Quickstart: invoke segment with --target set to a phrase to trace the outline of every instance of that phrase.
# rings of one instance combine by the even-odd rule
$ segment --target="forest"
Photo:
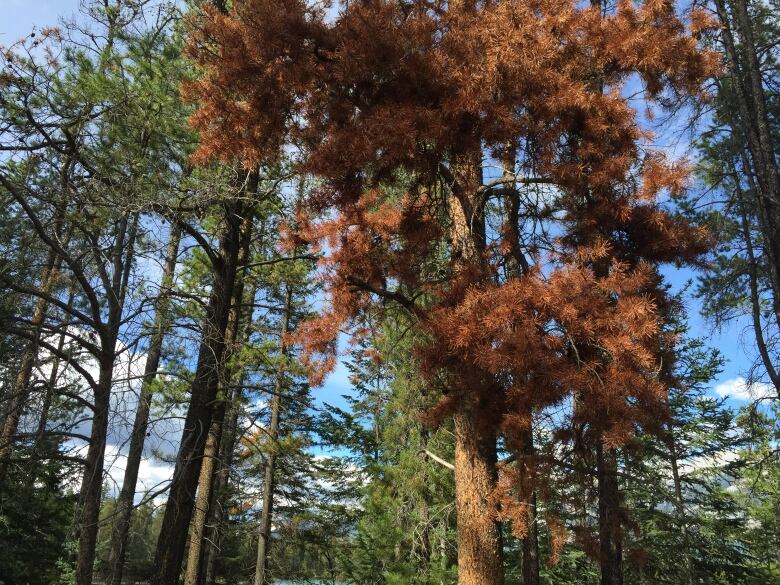
[[[780,585],[780,4],[776,0],[119,0],[63,0],[47,22],[27,22],[15,37],[0,22],[0,585],[736,585]],[[6,0],[0,7],[9,17],[53,3]]]

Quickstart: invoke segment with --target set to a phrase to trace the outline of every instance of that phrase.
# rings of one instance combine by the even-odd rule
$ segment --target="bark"
[[[780,398],[780,376],[772,360],[766,341],[762,325],[761,310],[758,276],[758,260],[755,254],[749,222],[748,211],[736,171],[734,171],[735,181],[735,188],[738,206],[738,211],[747,257],[752,322],[757,346],[763,364],[779,398]]]
[[[618,484],[617,469],[617,455],[615,449],[606,449],[600,444],[596,447],[597,465],[597,476],[599,491],[598,496],[601,585],[623,585],[622,556],[622,535],[621,498]]]
[[[217,462],[218,467],[214,477],[204,537],[206,549],[202,572],[203,576],[202,583],[214,585],[216,577],[215,573],[225,508],[228,504],[226,491],[229,483],[233,454],[237,437],[236,433],[240,409],[238,403],[242,393],[244,384],[244,372],[242,372],[239,382],[231,387],[227,403]],[[246,311],[245,321],[247,325],[244,334],[244,341],[248,342],[251,335],[251,324],[254,307],[254,302],[260,286],[256,282],[248,297],[249,301]],[[261,243],[265,235],[265,225],[261,221],[259,237]],[[246,247],[247,259],[247,263],[249,259],[249,248]]]
[[[109,556],[109,574],[107,578],[107,585],[121,585],[123,576],[126,548],[138,477],[148,425],[150,409],[153,395],[153,384],[159,368],[164,338],[169,326],[169,315],[170,295],[173,283],[181,236],[181,229],[174,223],[171,228],[160,287],[160,295],[155,304],[155,315],[139,399],[131,435],[126,467],[122,487],[117,500],[116,516],[113,527]]]
[[[202,459],[215,407],[219,382],[219,373],[224,366],[225,344],[225,333],[228,326],[232,295],[237,272],[237,262],[240,248],[242,217],[245,211],[240,198],[224,204],[219,251],[212,259],[214,266],[214,279],[205,317],[194,379],[191,388],[191,396],[164,515],[154,563],[154,574],[151,585],[171,585],[177,583],[182,564],[189,526],[191,521]],[[257,174],[252,172],[250,189],[253,193],[257,184]]]
[[[8,399],[9,403],[0,431],[0,477],[5,474],[5,467],[13,452],[13,441],[24,409],[30,399],[32,372],[38,357],[40,338],[50,303],[48,299],[52,294],[61,274],[63,259],[56,247],[50,245],[41,279],[40,292],[30,323],[33,334],[22,355],[17,373]],[[58,208],[53,219],[53,235],[59,239],[59,245],[62,250],[67,248],[73,233],[73,225],[64,226],[67,203],[67,197],[65,197]],[[20,197],[21,193],[5,184],[14,197]],[[62,175],[63,184],[67,191],[67,174]],[[72,307],[72,291],[67,305]],[[45,230],[44,226],[34,226]]]
[[[91,585],[93,580],[93,566],[97,539],[103,480],[104,455],[108,428],[110,393],[112,382],[114,354],[113,347],[103,355],[98,385],[95,389],[94,411],[90,441],[86,457],[80,492],[79,503],[80,516],[78,523],[78,552],[75,570],[75,585]]]
[[[277,371],[274,393],[271,402],[271,418],[268,433],[270,448],[266,454],[264,474],[262,511],[258,531],[259,535],[254,585],[264,585],[269,582],[267,578],[269,556],[271,544],[271,533],[275,485],[275,471],[277,443],[279,432],[279,418],[282,394],[286,386],[285,363],[288,353],[284,340],[289,330],[292,307],[292,290],[288,285],[285,302],[285,306],[280,333],[281,355],[281,362]]]
[[[497,479],[496,468],[496,445],[494,436],[486,436],[475,426],[473,413],[462,410],[455,415],[455,477],[456,511],[458,534],[458,585],[503,585],[503,545],[500,527],[496,520],[491,499]]]
[[[206,521],[207,529],[204,536],[206,552],[203,573],[203,582],[207,585],[214,585],[216,576],[215,572],[221,534],[221,528],[224,516],[224,509],[227,504],[225,492],[228,486],[233,453],[235,446],[239,409],[236,403],[240,394],[240,388],[243,384],[243,378],[237,390],[233,392],[227,406],[224,425],[220,442],[217,464],[218,468],[215,474],[212,490],[212,501],[209,506],[209,513]]]
[[[213,418],[206,445],[200,472],[193,518],[190,529],[190,539],[184,577],[184,585],[196,585],[200,582],[201,572],[201,561],[206,521],[211,498],[211,490],[215,473],[219,442],[221,437],[224,417],[218,414]]]
[[[230,368],[225,367],[221,375],[222,380],[219,400],[210,428],[198,482],[197,496],[190,534],[190,541],[184,579],[185,585],[196,585],[203,582],[202,552],[208,513],[213,499],[213,489],[215,482],[219,448],[222,438],[228,403],[233,398],[231,389],[235,380]],[[241,245],[237,262],[242,271],[237,274],[227,328],[225,335],[225,363],[235,352],[241,318],[244,291],[244,278],[248,262],[250,245],[252,234],[252,216],[247,214],[242,227]]]
[[[48,301],[42,297],[38,297],[29,325],[33,332],[33,337],[28,343],[22,354],[18,370],[15,377],[12,391],[10,393],[6,415],[0,433],[0,476],[4,475],[6,466],[13,452],[13,443],[24,410],[30,401],[32,373],[38,358],[39,342],[49,305]],[[59,276],[59,260],[57,255],[52,249],[48,256],[41,280],[40,289],[42,294],[46,296],[51,294]]]
[[[767,111],[761,73],[753,36],[752,26],[744,0],[736,0],[732,3],[734,15],[729,11],[725,0],[716,0],[715,4],[718,15],[722,23],[722,38],[727,62],[731,73],[737,105],[737,112],[730,124],[735,134],[743,136],[749,160],[744,170],[748,175],[752,166],[757,180],[754,190],[756,199],[756,213],[764,242],[764,248],[767,258],[767,270],[772,292],[773,310],[776,322],[780,326],[780,179]],[[734,36],[735,31],[739,34],[740,47]]]
[[[496,508],[490,500],[497,482],[495,426],[485,422],[479,423],[488,419],[492,405],[479,404],[469,395],[461,397],[454,415],[455,431],[455,472],[456,513],[458,532],[458,585],[503,585],[503,544],[500,526],[496,519]],[[455,272],[482,268],[485,237],[484,203],[477,194],[482,183],[481,168],[481,151],[476,144],[469,154],[457,158],[453,163],[449,209],[451,222],[452,262]]]
[[[538,585],[540,581],[539,570],[539,556],[536,496],[533,464],[534,450],[532,430],[529,429],[520,439],[520,446],[516,455],[517,465],[522,466],[519,490],[521,499],[528,503],[528,530],[521,542],[521,553],[522,581],[523,585]],[[511,184],[512,188],[507,197],[505,204],[506,221],[505,236],[509,243],[510,253],[505,256],[507,278],[520,278],[529,271],[530,267],[522,246],[519,222],[520,210],[520,196],[514,191],[515,185]],[[503,177],[514,182],[514,170],[517,153],[513,145],[508,145],[503,162]],[[528,419],[533,421],[533,412],[528,412]]]

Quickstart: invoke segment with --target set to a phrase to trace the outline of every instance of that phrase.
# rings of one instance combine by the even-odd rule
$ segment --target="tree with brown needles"
[[[698,50],[695,25],[688,30],[670,1],[654,0],[639,5],[623,0],[612,10],[560,0],[510,1],[370,0],[342,4],[336,16],[301,0],[237,0],[228,15],[208,7],[193,23],[189,52],[201,67],[201,77],[185,86],[186,95],[199,104],[192,121],[202,135],[196,160],[241,160],[249,169],[292,147],[299,156],[299,172],[318,177],[322,184],[301,207],[294,237],[314,245],[327,241],[322,267],[329,298],[328,309],[300,330],[315,380],[334,366],[337,334],[344,327],[359,329],[363,312],[378,304],[397,303],[414,315],[427,340],[418,348],[420,372],[442,398],[427,417],[432,424],[452,416],[456,435],[455,469],[460,584],[503,584],[501,518],[511,518],[518,534],[527,534],[529,503],[510,476],[531,459],[526,438],[535,412],[572,401],[571,424],[598,454],[602,584],[620,583],[620,535],[622,520],[616,475],[617,451],[638,425],[651,425],[664,411],[665,386],[657,371],[667,342],[662,331],[666,299],[657,267],[662,262],[694,262],[708,242],[701,230],[672,218],[658,202],[659,194],[683,188],[685,170],[646,148],[635,110],[622,90],[631,78],[641,79],[649,103],[669,88],[693,94],[717,65],[713,55]],[[497,465],[497,437],[517,453],[513,464]],[[449,262],[443,271],[430,260],[442,252]],[[407,194],[399,198],[389,186],[402,184]],[[487,176],[492,165],[502,169],[499,177]],[[562,541],[553,518],[554,544]]]

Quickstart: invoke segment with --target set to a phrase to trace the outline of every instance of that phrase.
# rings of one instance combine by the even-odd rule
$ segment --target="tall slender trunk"
[[[122,488],[117,500],[116,515],[113,526],[109,556],[109,572],[106,582],[110,585],[121,585],[123,576],[126,548],[138,477],[146,436],[153,393],[153,383],[157,375],[160,363],[163,343],[169,324],[169,315],[170,295],[173,283],[181,237],[181,228],[173,222],[169,237],[160,288],[160,295],[155,304],[155,314],[140,393],[131,436]]]
[[[206,521],[206,532],[204,536],[206,550],[203,571],[203,582],[207,585],[214,585],[216,577],[215,573],[224,516],[224,509],[227,504],[225,492],[228,486],[233,453],[235,447],[238,418],[240,409],[237,404],[240,396],[240,389],[243,385],[243,377],[234,392],[232,392],[229,400],[220,442],[217,462],[218,468],[215,474],[212,489],[212,500],[210,504]]]
[[[94,391],[94,409],[89,445],[85,461],[79,500],[78,539],[78,550],[75,571],[75,585],[91,585],[93,580],[93,567],[98,530],[100,507],[103,483],[104,457],[109,416],[110,396],[113,373],[114,352],[112,347],[110,352],[106,351],[101,358],[99,381]]]
[[[681,479],[679,471],[679,459],[677,451],[676,439],[674,434],[673,423],[668,423],[668,431],[666,436],[673,481],[675,501],[674,502],[677,519],[682,535],[682,541],[683,548],[682,552],[685,562],[686,585],[693,585],[693,570],[691,561],[689,528],[686,516]]]
[[[224,366],[225,334],[228,326],[233,289],[237,272],[237,264],[240,247],[242,218],[245,211],[243,203],[238,199],[224,205],[218,257],[214,258],[214,278],[204,322],[195,375],[191,388],[191,396],[164,515],[155,557],[152,585],[172,585],[178,582],[200,474],[200,469],[217,396],[220,372]],[[254,193],[257,186],[257,174],[252,172],[248,186],[250,193]]]
[[[218,455],[233,385],[236,381],[234,372],[227,365],[220,374],[221,379],[218,403],[210,427],[199,477],[194,513],[190,529],[190,539],[184,581],[185,585],[196,585],[203,582],[202,552],[207,519],[210,506],[213,500],[213,490],[218,462]],[[241,320],[244,295],[244,279],[249,256],[252,235],[253,219],[252,214],[247,214],[242,227],[241,242],[237,264],[240,268],[236,278],[227,328],[225,334],[225,363],[235,354]]]
[[[715,6],[722,25],[722,40],[735,91],[738,113],[730,123],[736,135],[744,136],[746,150],[750,160],[745,169],[745,174],[750,172],[749,166],[754,169],[757,182],[755,190],[757,216],[765,244],[764,248],[767,259],[767,271],[773,293],[772,300],[776,323],[780,324],[780,172],[777,164],[760,68],[753,36],[752,24],[744,0],[734,0],[731,4],[734,15],[729,11],[725,0],[715,0]],[[742,45],[738,45],[734,35],[736,30]]]
[[[622,556],[622,536],[621,499],[617,475],[617,455],[615,449],[606,449],[599,443],[596,448],[597,477],[599,490],[598,497],[600,550],[601,585],[623,585]]]
[[[14,383],[8,399],[8,405],[0,434],[0,476],[4,475],[5,467],[13,452],[13,443],[23,412],[29,401],[31,390],[31,381],[33,369],[38,358],[39,342],[49,305],[48,301],[44,297],[39,297],[36,302],[30,324],[33,334],[22,354],[18,370],[14,379]],[[48,255],[41,279],[40,288],[42,295],[49,296],[52,292],[59,276],[59,259],[54,251],[50,251]]]
[[[775,389],[776,394],[780,399],[780,374],[772,360],[772,355],[767,344],[763,329],[761,313],[762,309],[759,288],[758,270],[759,262],[754,251],[753,240],[749,223],[749,212],[745,201],[745,197],[740,185],[736,170],[732,166],[732,171],[735,178],[735,189],[738,206],[737,212],[739,216],[747,258],[747,270],[749,282],[752,321],[757,348],[765,369]],[[780,295],[780,290],[772,292]]]
[[[99,328],[100,352],[98,359],[100,370],[98,382],[94,389],[94,408],[91,431],[80,495],[80,514],[77,563],[75,569],[75,585],[91,585],[93,580],[93,570],[99,523],[99,517],[102,494],[105,449],[108,429],[110,402],[116,351],[133,258],[139,219],[137,212],[131,219],[129,213],[125,213],[119,223],[111,258],[112,271],[109,289],[106,293],[108,313],[105,324]]]
[[[289,331],[292,307],[292,289],[287,285],[284,313],[280,330],[281,361],[276,374],[275,388],[271,403],[271,417],[268,432],[268,439],[271,446],[266,454],[264,474],[262,511],[258,531],[259,535],[254,585],[265,585],[267,581],[268,561],[271,543],[271,537],[275,484],[275,475],[276,453],[279,430],[279,418],[282,394],[286,387],[286,362],[288,351],[284,342],[284,338]]]
[[[184,585],[197,585],[202,575],[201,570],[201,562],[207,515],[211,499],[211,490],[215,474],[218,451],[224,420],[224,414],[216,413],[212,421],[203,457],[198,484],[194,510],[190,529],[189,544],[184,576]]]
[[[533,430],[529,429],[520,438],[518,451],[516,455],[517,464],[520,468],[519,496],[528,506],[527,520],[528,524],[527,532],[521,543],[522,585],[539,585],[539,554],[534,462]],[[527,273],[530,267],[521,244],[519,221],[520,213],[520,198],[515,194],[509,194],[505,200],[505,237],[510,245],[510,252],[505,255],[507,279],[520,278]],[[503,177],[515,183],[515,168],[517,153],[515,145],[507,144],[503,162]],[[529,411],[529,420],[533,420],[533,412]]]
[[[535,472],[533,434],[530,428],[521,438],[522,444],[517,464],[523,466],[521,470],[519,492],[528,505],[527,519],[528,525],[527,533],[521,542],[522,560],[522,585],[540,585],[537,510],[537,501],[534,476]]]

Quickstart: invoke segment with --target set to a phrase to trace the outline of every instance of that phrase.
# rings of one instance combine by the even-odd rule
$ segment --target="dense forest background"
[[[82,0],[79,10],[0,48],[0,584],[180,583],[484,584],[780,584],[780,167],[779,6],[776,0],[711,0],[676,6],[665,0],[638,2],[372,0],[322,4],[295,0]]]

